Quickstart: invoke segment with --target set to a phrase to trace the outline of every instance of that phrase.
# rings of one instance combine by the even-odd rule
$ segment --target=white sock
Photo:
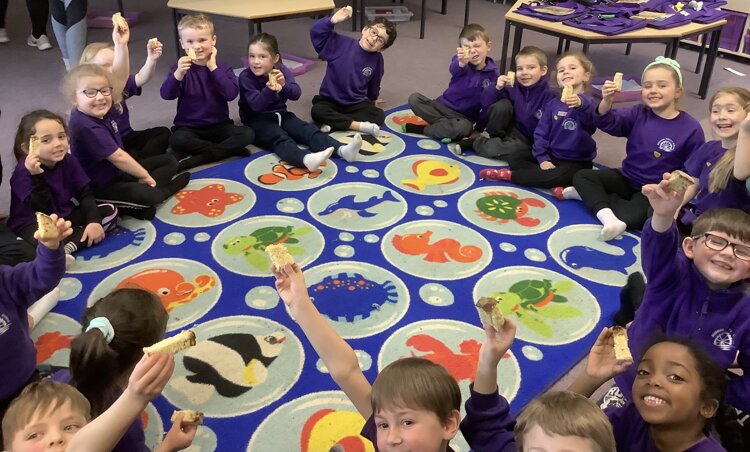
[[[574,186],[568,186],[570,187],[565,187],[562,192],[563,197],[566,199],[571,200],[569,199],[578,200],[582,200],[582,199],[577,191]]]
[[[332,129],[330,125],[326,124],[321,124],[319,130],[322,132],[327,133],[331,132]]]
[[[598,211],[596,215],[603,226],[601,233],[601,236],[604,241],[609,241],[619,236],[624,233],[627,227],[625,223],[618,218],[610,208],[605,208]]]
[[[380,133],[380,129],[378,125],[374,123],[363,121],[364,122],[360,122],[359,130],[362,132],[375,136],[376,136]]]
[[[322,151],[314,153],[309,153],[303,157],[303,162],[306,168],[310,171],[314,171],[325,161],[331,156],[334,151],[334,147],[330,147]]]
[[[75,257],[70,254],[65,254],[65,269],[67,270],[72,266],[75,261]]]
[[[362,146],[363,142],[361,135],[358,133],[353,137],[351,142],[338,148],[338,155],[349,163],[356,162],[358,154]]]
[[[60,289],[57,287],[42,297],[29,307],[27,311],[28,315],[33,319],[33,326],[36,326],[46,314],[56,306],[60,298]]]

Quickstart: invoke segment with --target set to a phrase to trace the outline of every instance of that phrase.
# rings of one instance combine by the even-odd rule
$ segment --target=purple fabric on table
[[[515,12],[527,16],[543,20],[557,22],[574,18],[586,12],[586,6],[573,1],[559,2],[554,6],[543,4],[533,6],[526,3],[521,4]],[[544,8],[549,8],[552,7],[569,8],[574,10],[568,14],[562,15],[557,15],[546,12],[544,12]]]
[[[600,19],[598,15],[592,14],[585,14],[585,15],[569,20],[562,22],[566,25],[576,28],[594,32],[609,36],[616,35],[645,28],[647,24],[643,21],[621,17],[617,17],[610,19]]]
[[[664,13],[668,15],[668,17],[661,19],[654,19],[640,18],[635,15],[631,16],[631,18],[645,21],[648,27],[656,29],[667,29],[685,25],[691,22],[693,16],[690,12],[694,10],[687,8],[680,12],[674,10],[673,5],[669,4],[663,6],[655,11],[643,11],[639,13],[647,16],[648,13]]]
[[[693,18],[693,22],[704,24],[708,24],[713,23],[726,18],[730,16],[730,12],[715,9],[711,9],[705,10],[704,8],[699,15]]]
[[[673,1],[674,0],[652,0],[646,3],[629,3],[625,2],[623,3],[611,1],[601,2],[590,8],[589,12],[594,13],[619,13],[632,14],[646,10],[653,10]]]

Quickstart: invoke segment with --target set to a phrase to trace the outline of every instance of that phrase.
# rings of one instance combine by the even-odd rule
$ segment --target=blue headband
[[[96,317],[90,321],[85,331],[87,332],[93,329],[99,329],[108,345],[115,337],[114,330],[109,320],[105,317]]]
[[[644,70],[642,75],[642,79],[646,72],[651,68],[656,65],[665,65],[671,68],[676,74],[678,78],[680,89],[683,85],[683,78],[681,72],[681,66],[676,60],[662,56],[657,56],[654,61],[648,64]]]

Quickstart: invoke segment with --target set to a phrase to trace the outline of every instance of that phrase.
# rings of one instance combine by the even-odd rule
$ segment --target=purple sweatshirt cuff
[[[470,389],[470,397],[466,402],[467,405],[471,405],[476,412],[482,412],[490,410],[497,410],[498,405],[507,405],[507,402],[500,395],[498,390],[490,394],[485,394],[479,393],[474,390],[474,384],[471,382]]]

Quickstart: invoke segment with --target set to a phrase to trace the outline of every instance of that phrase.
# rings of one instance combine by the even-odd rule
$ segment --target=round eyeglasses
[[[112,95],[112,87],[104,87],[100,89],[91,88],[85,89],[81,91],[86,97],[91,98],[95,98],[99,92],[104,96],[107,97]]]
[[[731,246],[735,257],[741,260],[750,262],[750,247],[740,244],[732,242],[726,239],[710,233],[705,233],[697,235],[691,237],[694,240],[704,237],[705,246],[714,251],[723,251],[727,246]]]

